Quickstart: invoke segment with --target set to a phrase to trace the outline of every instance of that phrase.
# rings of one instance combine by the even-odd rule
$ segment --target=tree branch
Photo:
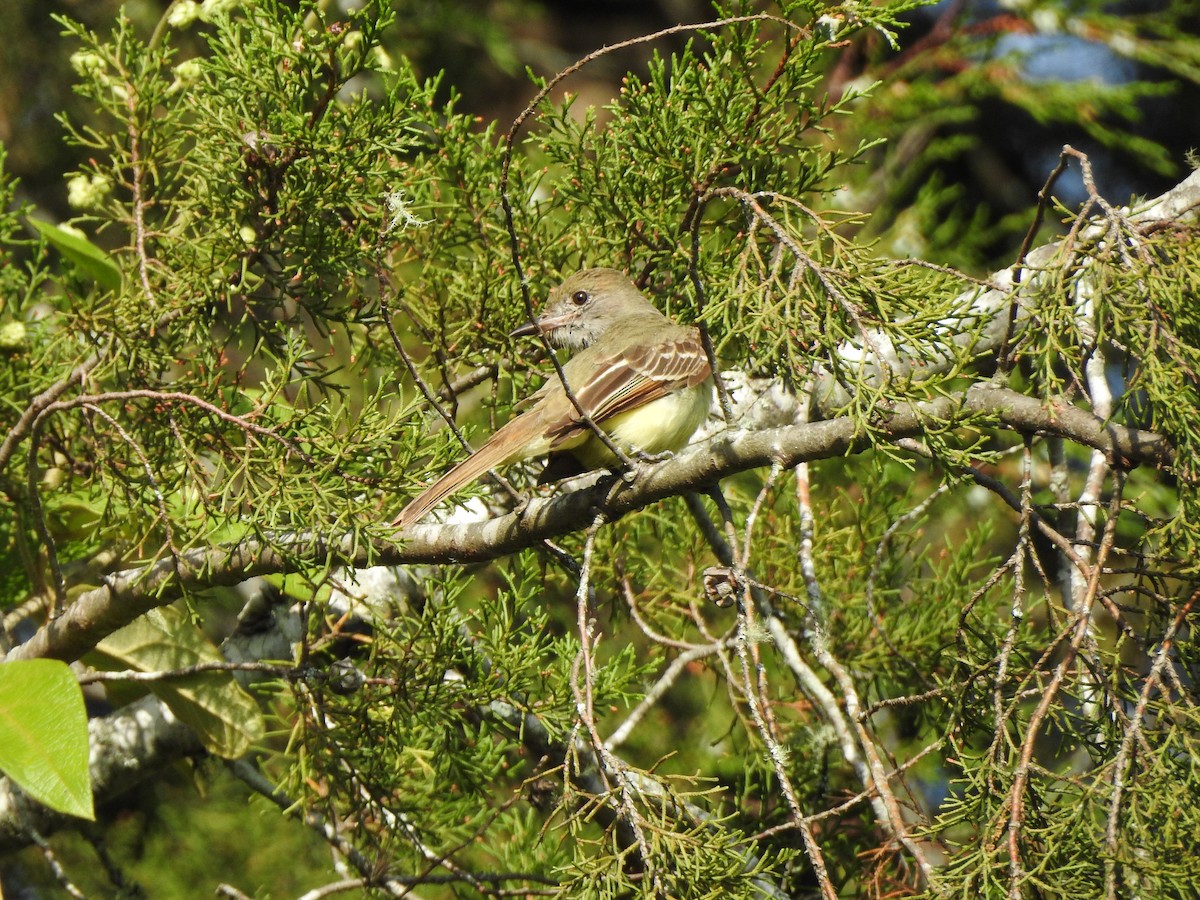
[[[981,332],[966,327],[947,339],[961,348],[969,346],[976,357],[996,354],[1005,349],[1029,315],[1026,298],[1037,294],[1050,281],[1060,277],[1064,267],[1063,253],[1106,236],[1111,226],[1110,218],[1081,218],[1067,238],[1041,246],[1021,257],[1015,265],[993,273],[988,280],[990,288],[972,287],[958,296],[955,306],[964,309],[958,320],[985,322]],[[941,373],[961,360],[948,346],[934,358],[927,347],[917,348],[893,343],[886,333],[869,328],[862,338],[867,349],[847,347],[864,388],[878,386],[888,376],[914,384]],[[1145,235],[1164,225],[1194,222],[1200,214],[1200,169],[1169,190],[1133,211],[1113,211],[1125,225]],[[822,411],[845,406],[850,396],[835,372],[822,366],[815,375],[812,396]],[[876,346],[887,349],[886,354],[877,351]]]
[[[253,576],[296,571],[308,562],[323,565],[332,562],[354,568],[376,565],[468,563],[487,561],[523,550],[543,540],[588,527],[599,511],[608,522],[668,497],[682,495],[742,471],[777,464],[787,469],[799,463],[860,452],[874,445],[873,436],[847,416],[826,421],[758,431],[722,433],[666,461],[642,466],[632,484],[606,475],[582,489],[531,502],[525,509],[486,521],[456,525],[416,525],[395,536],[379,537],[369,544],[354,534],[324,535],[313,532],[283,535],[270,542],[251,538],[236,544],[186,551],[176,558],[106,576],[104,586],[84,593],[61,615],[7,655],[11,659],[46,657],[74,661],[106,636],[150,609],[168,604],[190,590],[236,584]],[[1065,402],[1053,406],[1005,389],[977,383],[962,394],[904,406],[880,415],[873,427],[893,439],[920,435],[928,425],[940,430],[962,417],[987,416],[1001,428],[1027,434],[1056,435],[1107,454],[1122,466],[1145,463],[1168,468],[1174,461],[1173,447],[1162,435],[1107,423]]]

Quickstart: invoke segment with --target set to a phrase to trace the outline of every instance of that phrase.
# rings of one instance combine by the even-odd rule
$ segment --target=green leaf
[[[84,275],[88,277],[107,290],[116,291],[121,287],[121,274],[119,269],[105,252],[84,237],[44,221],[30,217],[28,220],[38,232]]]
[[[82,692],[68,665],[58,660],[34,659],[0,663],[0,769],[34,799],[57,811],[94,821],[93,799],[88,764],[88,732]]]
[[[209,751],[224,758],[236,758],[247,752],[251,745],[262,738],[265,728],[261,712],[254,698],[227,672],[205,672],[149,683],[149,688],[181,720],[195,731]],[[94,667],[112,670],[126,669],[145,672],[178,670],[204,662],[222,662],[224,657],[179,610],[167,607],[154,610],[115,632],[100,643],[86,659]]]

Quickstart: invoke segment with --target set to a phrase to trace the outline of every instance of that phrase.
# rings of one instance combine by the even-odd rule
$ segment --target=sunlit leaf
[[[115,291],[121,287],[121,274],[119,269],[105,252],[85,238],[44,221],[32,217],[27,220],[38,232],[84,275],[94,281],[105,289]]]
[[[88,763],[88,738],[87,719],[80,687],[66,664],[58,660],[34,659],[0,663],[0,769],[34,799],[60,812],[90,820],[95,819]]]

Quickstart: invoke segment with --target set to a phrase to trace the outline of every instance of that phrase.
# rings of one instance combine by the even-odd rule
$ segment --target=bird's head
[[[552,345],[560,348],[581,349],[594,343],[617,322],[633,317],[662,318],[660,314],[626,275],[614,269],[596,268],[581,271],[572,275],[551,292],[543,310],[537,318],[512,332],[513,337],[542,333]]]

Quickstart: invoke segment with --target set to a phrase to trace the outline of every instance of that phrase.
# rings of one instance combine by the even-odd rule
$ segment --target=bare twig
[[[634,786],[627,776],[624,763],[612,753],[612,749],[600,736],[594,713],[594,685],[595,673],[593,652],[598,639],[590,609],[591,586],[590,576],[595,537],[604,519],[598,515],[586,534],[579,584],[576,592],[577,624],[580,642],[580,650],[572,666],[571,683],[576,702],[576,714],[597,758],[603,762],[600,775],[608,790],[615,795],[621,823],[635,842],[648,885],[654,896],[666,896],[659,863],[652,854],[643,817],[637,808]]]
[[[1024,871],[1021,861],[1020,841],[1024,815],[1024,798],[1030,775],[1033,755],[1038,735],[1054,700],[1090,631],[1091,605],[1096,596],[1104,561],[1113,545],[1120,508],[1121,488],[1125,481],[1118,470],[1104,533],[1083,601],[1075,610],[1075,619],[1071,627],[1071,639],[1049,682],[1044,689],[1039,703],[1030,717],[1021,746],[1019,758],[1006,804],[1009,813],[1007,822],[1008,850],[1011,865],[1009,895],[1014,900],[1020,900],[1023,896]]]
[[[307,464],[316,465],[318,460],[306,452],[294,442],[272,430],[253,422],[253,416],[241,416],[230,413],[195,395],[184,392],[135,389],[76,396],[68,400],[52,402],[44,406],[34,418],[31,428],[36,443],[36,435],[45,419],[53,413],[81,407],[139,399],[151,400],[160,403],[193,406],[250,434],[275,442]],[[350,481],[374,485],[379,479],[338,472],[342,477]]]
[[[1024,272],[1023,266],[1042,223],[1053,185],[1066,169],[1067,162],[1065,154],[1060,154],[1058,164],[1048,177],[1043,187],[1038,194],[1038,201],[1033,219],[1019,249],[1013,268],[1013,286],[1020,285]],[[997,356],[1000,373],[1007,374],[1011,368],[1013,361],[1010,351],[1010,345],[1016,329],[1019,309],[1019,293],[1014,290],[1009,308],[1008,318]]]
[[[304,678],[319,674],[319,670],[299,668],[292,666],[249,661],[242,662],[208,661],[170,670],[154,671],[121,670],[113,671],[90,671],[79,674],[76,680],[82,685],[115,682],[151,683],[189,677],[198,674],[213,672],[252,672],[290,680]]]
[[[718,490],[713,490],[713,498],[721,510],[725,528],[725,536],[709,521],[707,513],[698,502],[689,503],[689,507],[698,520],[715,554],[734,574],[739,604],[737,629],[734,639],[741,670],[743,689],[756,729],[766,745],[773,770],[784,794],[790,814],[789,822],[800,831],[806,855],[812,866],[824,900],[835,900],[837,893],[829,876],[820,845],[800,806],[786,769],[786,754],[772,736],[760,708],[755,680],[750,677],[749,651],[747,645],[751,639],[749,623],[754,613],[756,599],[763,600],[763,594],[754,590],[738,563],[739,555],[736,548],[737,535],[732,523],[732,513]],[[780,647],[781,637],[785,645],[790,639],[775,615],[767,614],[767,629]],[[801,671],[808,670],[812,677],[805,683],[815,691],[828,693],[821,682],[801,660],[798,653],[794,653],[789,661],[797,663]],[[726,665],[731,685],[739,680],[732,667]],[[836,711],[836,701],[831,705]]]
[[[38,831],[30,828],[28,833],[33,842],[39,849],[43,857],[59,885],[68,895],[76,900],[86,900],[86,896],[72,881],[48,842]]]
[[[855,735],[865,766],[858,769],[865,790],[873,791],[879,800],[875,805],[878,817],[894,838],[900,842],[916,862],[926,883],[932,881],[933,869],[924,851],[910,835],[898,802],[890,785],[875,743],[865,727],[867,723],[856,685],[848,671],[834,655],[829,645],[819,611],[822,607],[821,591],[812,554],[813,546],[811,501],[807,486],[808,470],[797,466],[797,479],[806,485],[796,493],[801,509],[800,518],[802,533],[799,549],[801,568],[805,580],[809,603],[805,623],[805,637],[817,660],[834,678],[838,685],[845,708],[845,716]]]
[[[1132,764],[1134,744],[1140,735],[1151,696],[1160,686],[1164,670],[1169,669],[1174,642],[1188,615],[1200,597],[1200,591],[1195,591],[1181,607],[1163,636],[1155,655],[1154,662],[1143,683],[1142,689],[1113,764],[1112,787],[1105,833],[1105,895],[1110,900],[1115,900],[1119,895],[1119,852],[1120,812],[1129,770]]]

